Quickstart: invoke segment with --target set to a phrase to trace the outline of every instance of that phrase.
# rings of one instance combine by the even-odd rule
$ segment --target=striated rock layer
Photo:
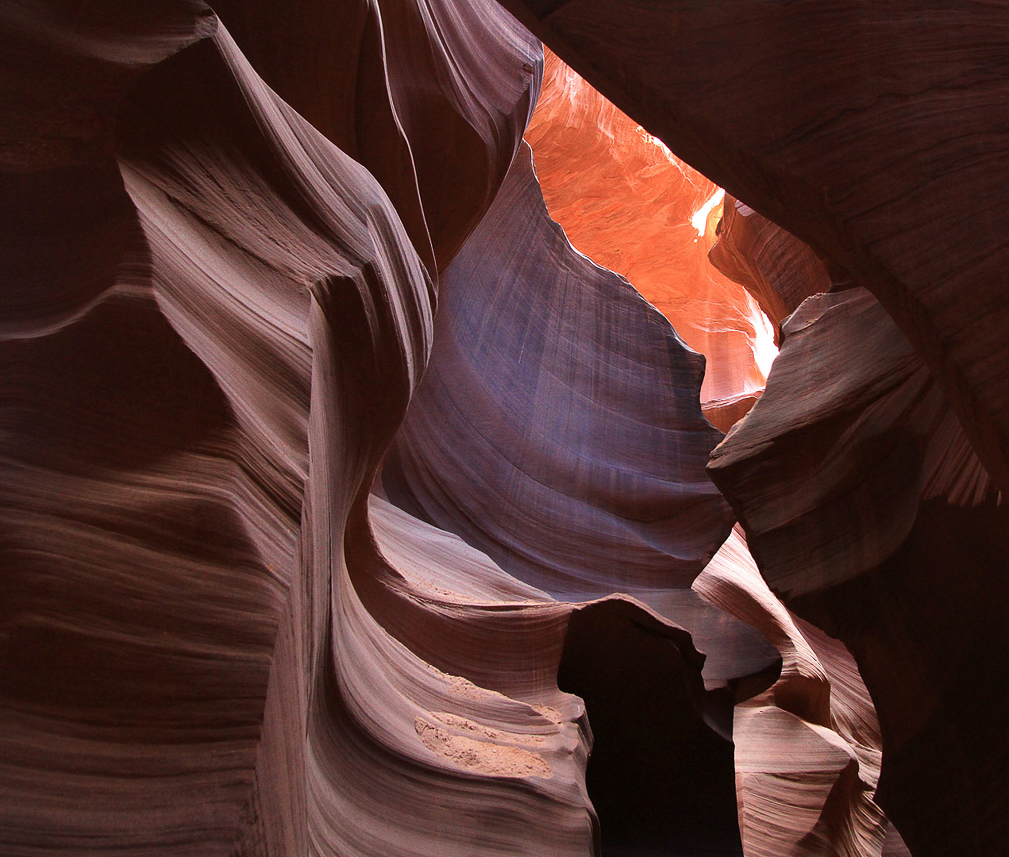
[[[5,855],[570,855],[639,853],[737,855],[999,854],[1005,847],[1001,692],[1006,534],[1001,308],[991,204],[1000,176],[976,194],[977,171],[997,155],[998,65],[987,60],[1000,31],[979,6],[976,18],[799,6],[508,2],[635,118],[629,120],[556,59],[549,60],[543,103],[529,132],[551,208],[575,242],[550,217],[524,137],[544,67],[539,42],[493,0],[341,0],[335,3],[55,2],[0,10],[8,120],[0,138],[3,278],[0,319],[0,552],[0,851]],[[738,196],[719,214],[717,188],[636,125],[638,120]],[[764,367],[759,305],[783,345],[757,405]],[[948,135],[950,105],[967,97],[972,123]],[[625,276],[682,328],[683,340]],[[902,160],[895,128],[914,140]]]
[[[793,609],[844,641],[856,658],[880,715],[885,754],[879,796],[916,854],[990,853],[1002,847],[1009,831],[995,809],[1003,803],[993,772],[1006,752],[997,706],[984,715],[994,732],[978,747],[975,693],[985,699],[987,680],[964,661],[969,649],[984,653],[984,673],[1005,661],[1000,604],[1008,517],[989,476],[974,454],[945,396],[878,302],[862,288],[808,298],[784,325],[784,343],[763,398],[713,455],[710,472],[736,506],[763,574]],[[939,816],[927,807],[941,795],[951,810]],[[958,569],[956,581],[943,580],[952,567]]]
[[[974,600],[982,590],[997,600],[1002,575],[976,563],[976,555],[994,560],[999,534],[1006,531],[1001,496],[973,451],[957,417],[919,357],[876,300],[839,271],[817,270],[810,249],[758,214],[737,204],[711,258],[770,305],[779,303],[786,311],[830,280],[832,293],[809,296],[783,324],[784,344],[763,401],[713,454],[710,469],[739,512],[764,575],[792,608],[843,640],[853,652],[879,711],[884,754],[878,798],[898,822],[917,854],[973,849],[976,854],[1003,846],[1004,826],[992,820],[1002,795],[992,787],[992,760],[1005,757],[1001,739],[987,741],[984,755],[968,749],[977,730],[966,725],[978,710],[963,700],[961,639],[983,639],[987,659],[1001,660],[1003,647],[992,638],[1001,622]],[[951,565],[971,569],[969,581],[941,583]],[[928,809],[937,794],[957,809],[940,816]]]
[[[704,848],[720,854],[738,854],[731,744],[718,723],[731,718],[731,701],[713,689],[773,665],[777,654],[755,632],[702,602],[688,587],[726,536],[731,520],[703,469],[719,434],[702,418],[697,401],[703,359],[684,347],[666,321],[623,280],[577,253],[547,214],[527,150],[520,153],[488,214],[444,274],[431,363],[383,467],[382,488],[393,502],[420,519],[457,534],[548,600],[593,601],[576,609],[565,637],[558,681],[585,699],[595,740],[588,780],[605,847]],[[653,780],[664,784],[651,795],[631,797],[634,783]],[[700,638],[711,657],[707,662],[693,650]],[[635,594],[639,602],[606,598],[618,592]]]
[[[721,219],[716,230],[718,236],[707,254],[712,265],[745,288],[756,300],[774,327],[776,344],[780,344],[782,320],[795,311],[806,297],[830,290],[832,284],[826,266],[806,244],[738,200],[726,196]]]
[[[6,178],[15,225],[8,251],[21,260],[45,254],[47,300],[18,279],[5,318],[5,572],[0,840],[4,854],[102,853],[167,854],[439,853],[453,846],[466,853],[587,853],[595,826],[583,784],[587,740],[580,701],[555,689],[566,611],[529,604],[529,589],[509,582],[497,592],[486,560],[491,616],[477,623],[473,584],[435,606],[379,554],[366,520],[372,477],[420,376],[431,345],[434,288],[417,223],[409,230],[379,182],[263,85],[221,23],[203,9],[186,30],[171,18],[137,23],[145,34],[182,32],[173,55],[135,82],[90,146],[55,154],[39,142]],[[435,635],[441,654],[422,659],[384,630],[382,608],[406,622],[420,610],[426,629],[448,623],[457,631]],[[492,669],[481,655],[509,638],[501,617],[512,619],[514,647],[530,653],[521,669]],[[59,9],[8,17],[23,39],[81,21],[58,21]],[[58,43],[100,68],[108,34]],[[447,574],[465,574],[474,554],[455,541],[442,559]],[[466,676],[499,677],[493,690],[474,685]],[[521,99],[501,105],[499,115],[523,108]],[[98,9],[95,26],[112,26]],[[518,62],[515,79],[531,79]]]
[[[892,832],[894,849],[886,849],[887,821],[874,799],[879,780],[881,754],[879,729],[872,702],[851,656],[844,646],[792,614],[774,596],[759,573],[740,531],[736,529],[692,587],[706,600],[759,629],[782,655],[781,673],[769,689],[756,695],[740,694],[733,721],[737,802],[743,852],[749,857],[780,854],[823,855],[900,854],[900,835]]]
[[[999,533],[1006,531],[1000,493],[973,452],[958,419],[919,357],[875,299],[837,271],[829,293],[808,297],[783,324],[784,344],[762,402],[713,454],[710,470],[739,511],[764,575],[791,607],[846,642],[855,656],[880,712],[885,753],[879,798],[897,820],[917,853],[945,853],[969,840],[986,849],[1000,847],[1005,829],[990,821],[1000,793],[981,786],[992,781],[991,759],[1004,755],[1004,741],[988,741],[985,759],[968,750],[972,733],[965,724],[975,711],[946,689],[960,672],[961,649],[951,639],[937,646],[932,628],[961,623],[956,638],[987,637],[1002,623],[971,602],[981,590],[996,598],[1000,587],[988,568],[976,568],[974,555],[992,556]],[[750,288],[787,307],[828,278],[825,268],[816,276],[808,247],[750,210],[743,230],[738,219],[725,228],[712,256]],[[972,568],[971,581],[949,587],[935,578],[952,564]],[[929,811],[926,790],[962,807],[941,818]],[[967,525],[974,533],[969,551],[953,542]],[[987,643],[987,658],[1001,659],[1002,644]],[[908,576],[904,564],[914,556],[914,576]],[[954,764],[960,774],[954,783],[946,773]],[[935,774],[925,774],[936,759]]]
[[[599,823],[585,787],[590,732],[582,700],[558,688],[558,676],[586,697],[613,693],[598,676],[578,669],[595,661],[602,641],[594,625],[623,627],[621,652],[647,670],[655,638],[667,678],[681,688],[662,704],[646,699],[639,716],[676,714],[687,731],[656,732],[651,746],[674,751],[662,772],[675,774],[688,829],[662,821],[662,802],[652,802],[649,817],[633,808],[619,841],[714,843],[724,853],[738,852],[728,736],[708,722],[726,702],[710,698],[691,636],[638,601],[603,599],[576,607],[501,569],[486,553],[369,493],[381,460],[415,391],[432,348],[437,259],[448,259],[493,197],[504,169],[480,165],[490,143],[511,163],[537,84],[537,44],[492,4],[475,4],[456,23],[512,76],[469,99],[458,99],[459,77],[444,78],[442,111],[456,111],[456,127],[482,128],[481,142],[460,131],[485,188],[464,201],[438,178],[462,167],[407,118],[429,78],[411,66],[409,45],[389,37],[403,11],[446,27],[447,6],[364,9],[355,77],[369,108],[329,117],[327,100],[300,95],[285,56],[260,58],[280,87],[327,129],[328,138],[265,85],[224,26],[205,6],[187,13],[108,17],[113,10],[92,8],[93,20],[59,6],[5,19],[15,42],[53,42],[51,63],[121,78],[116,102],[92,106],[88,89],[69,76],[64,98],[80,98],[89,136],[76,146],[47,144],[61,133],[31,104],[7,165],[7,204],[15,223],[5,252],[17,261],[6,293],[3,508],[6,593],[3,610],[0,841],[5,854],[590,854],[599,842]],[[543,409],[567,387],[566,401],[586,400],[586,430],[573,425],[555,459],[518,458],[562,476],[568,459],[580,453],[593,465],[536,502],[573,544],[572,525],[610,521],[596,545],[616,555],[629,539],[641,553],[625,567],[572,586],[601,597],[631,581],[654,590],[679,579],[684,598],[712,637],[718,625],[749,655],[742,664],[725,657],[713,682],[767,668],[777,654],[743,625],[704,606],[686,587],[718,546],[731,522],[724,503],[703,473],[718,434],[700,417],[701,360],[617,277],[586,263],[576,275],[551,275],[573,295],[588,286],[601,290],[593,304],[561,303],[529,330],[542,337],[567,324],[568,350],[530,356],[530,380],[556,372],[562,384],[538,401]],[[537,232],[578,258],[549,223],[526,160],[519,163],[501,196],[510,230],[537,206]],[[594,383],[645,422],[624,440],[610,433]],[[626,389],[596,372],[653,373],[670,389],[667,402],[645,385]],[[612,300],[612,321],[586,341],[577,329]],[[256,48],[256,7],[236,17],[243,40]],[[120,47],[144,36],[152,50],[147,69]],[[622,342],[621,322],[648,334],[643,347]],[[494,401],[491,412],[528,400],[532,389]],[[698,765],[670,766],[700,739]],[[601,729],[619,758],[626,748],[617,730]],[[607,817],[627,819],[628,807],[609,801]],[[565,261],[535,244],[549,267]],[[52,93],[39,83],[31,92],[40,100]]]
[[[668,323],[623,280],[576,252],[546,213],[527,150],[521,153],[489,213],[442,278],[442,302],[431,365],[385,465],[384,487],[399,506],[458,533],[531,584],[564,597],[580,598],[637,588],[669,588],[679,579],[686,588],[727,535],[732,518],[703,468],[720,435],[702,418],[697,400],[704,360],[683,346]]]
[[[978,670],[997,669],[1002,660],[1002,600],[1004,512],[997,489],[1009,485],[1007,463],[1006,313],[1003,226],[994,215],[1005,181],[1002,110],[1007,80],[995,58],[1003,52],[1007,20],[1002,8],[984,4],[766,4],[743,1],[717,7],[603,0],[542,3],[505,1],[559,53],[644,126],[735,196],[807,241],[827,259],[833,294],[808,300],[783,328],[784,343],[763,398],[713,457],[711,472],[740,515],[761,572],[794,608],[847,642],[858,660],[880,713],[885,751],[879,801],[891,810],[915,854],[996,853],[1006,849],[1005,792],[993,771],[1006,759],[1000,711]],[[738,272],[762,288],[775,268],[757,251]],[[784,308],[820,287],[787,289],[773,286]],[[995,734],[982,743],[973,721],[993,724]]]

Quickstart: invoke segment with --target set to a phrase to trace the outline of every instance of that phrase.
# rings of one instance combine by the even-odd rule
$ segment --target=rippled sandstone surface
[[[1006,642],[1005,318],[1001,220],[1004,11],[992,5],[688,3],[506,0],[340,0],[336,3],[55,1],[0,9],[0,66],[8,107],[0,141],[3,283],[0,305],[0,853],[7,855],[626,855],[986,855],[1006,851]],[[543,52],[539,35],[586,79]]]

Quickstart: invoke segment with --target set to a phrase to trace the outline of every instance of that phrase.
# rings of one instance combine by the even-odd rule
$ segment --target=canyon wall
[[[1006,553],[1007,313],[999,269],[1004,12],[988,5],[726,4],[425,0],[76,2],[59,0],[0,9],[6,116],[0,146],[3,227],[0,672],[0,851],[5,855],[746,855],[990,855],[1005,849],[1003,669]]]

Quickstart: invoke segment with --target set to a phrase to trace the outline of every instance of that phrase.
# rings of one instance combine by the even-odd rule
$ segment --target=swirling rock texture
[[[989,635],[973,586],[996,598],[1001,584],[987,568],[975,571],[973,583],[957,590],[963,602],[940,608],[935,600],[940,587],[936,577],[951,559],[948,531],[970,520],[975,537],[970,550],[989,554],[1006,527],[999,492],[972,450],[959,421],[921,360],[874,297],[835,271],[833,278],[807,246],[737,201],[711,253],[712,260],[761,298],[776,325],[797,306],[784,325],[785,343],[762,404],[712,456],[711,473],[736,505],[766,578],[793,608],[848,643],[880,709],[887,767],[879,798],[900,822],[919,854],[963,850],[964,824],[975,843],[998,842],[1001,834],[983,822],[998,799],[997,791],[973,797],[973,783],[991,781],[990,758],[971,754],[966,716],[976,713],[949,694],[959,681],[948,668],[928,669],[915,688],[908,674],[893,672],[896,664],[909,671],[912,662],[938,664],[950,657],[926,629],[954,606],[970,626],[959,631],[962,636]],[[928,754],[960,769],[959,782],[922,781],[923,742],[939,731],[947,740],[942,746],[930,742]],[[926,812],[921,788],[978,801],[957,819]],[[937,528],[936,540],[922,553],[920,528]],[[905,551],[915,555],[917,582],[902,568]],[[1001,643],[985,640],[991,658],[1000,659]],[[817,474],[810,482],[809,461],[816,462]],[[946,696],[943,706],[921,701]],[[877,507],[874,527],[864,520]],[[832,294],[817,294],[826,283]],[[851,587],[836,584],[858,579]],[[953,658],[963,657],[954,644]]]
[[[175,855],[989,855],[1006,851],[1004,707],[1007,405],[999,220],[1003,13],[995,6],[610,2],[504,3],[628,113],[629,119],[562,63],[493,0],[339,0],[335,3],[57,1],[0,8],[5,120],[0,142],[3,203],[0,687],[0,854]],[[763,396],[742,421],[763,385],[771,332],[782,345]]]
[[[1004,560],[998,558],[1009,532],[1009,517],[991,478],[972,451],[956,415],[930,373],[877,301],[861,288],[809,297],[784,325],[784,343],[763,398],[712,457],[711,473],[735,504],[765,578],[795,611],[843,640],[855,656],[879,713],[885,756],[878,796],[916,854],[991,853],[1007,835],[996,808],[1002,803],[993,768],[1006,752],[1001,730],[980,742],[974,718],[981,715],[964,682],[977,682],[983,699],[986,679],[966,663],[968,650],[985,651],[983,671],[1000,668],[1006,657],[1000,613]],[[940,816],[929,810],[925,795],[940,796],[954,808]],[[958,568],[957,586],[941,585],[952,564]],[[1000,716],[993,710],[984,716],[989,724]]]
[[[985,689],[1003,664],[1005,513],[997,490],[1009,486],[1009,390],[1005,378],[1009,303],[999,271],[1005,259],[1004,228],[994,213],[1006,186],[1004,104],[1009,82],[997,58],[1004,53],[1009,18],[998,4],[896,3],[769,4],[745,1],[714,5],[596,0],[548,3],[505,1],[564,58],[647,129],[739,199],[805,240],[824,258],[838,293],[806,303],[785,327],[784,353],[792,326],[794,359],[778,358],[762,400],[714,457],[712,474],[739,513],[761,572],[792,606],[846,641],[858,660],[880,715],[885,752],[878,800],[890,809],[913,852],[984,854],[1006,851],[1005,793],[994,770],[1006,762],[1002,703]],[[799,538],[786,548],[785,529]]]
[[[1008,81],[1000,63],[1009,27],[1000,4],[893,0],[868,7],[859,2],[774,4],[745,0],[710,6],[654,0],[502,0],[564,59],[626,112],[712,180],[833,259],[881,300],[947,392],[982,460],[1003,485],[1009,480],[1009,397],[1003,377],[1009,305],[1001,297],[1002,242],[995,209],[1008,175],[998,155],[1008,138],[1002,109]]]

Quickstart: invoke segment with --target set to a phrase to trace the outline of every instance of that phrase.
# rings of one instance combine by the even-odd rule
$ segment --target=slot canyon
[[[0,3],[2,283],[0,322],[0,857],[994,857],[1009,853],[1009,697],[1001,684],[1009,665],[1009,241],[1001,209],[1009,191],[1009,5],[978,0],[298,0],[8,0]]]

